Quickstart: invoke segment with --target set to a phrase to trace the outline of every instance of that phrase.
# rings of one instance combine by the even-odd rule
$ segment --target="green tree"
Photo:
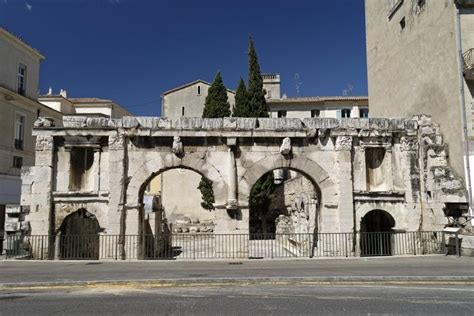
[[[217,73],[208,91],[208,95],[206,96],[202,118],[218,118],[227,117],[231,115],[230,105],[228,101],[227,90],[223,82],[220,72]],[[212,185],[212,182],[204,177],[202,177],[198,187],[201,193],[202,199],[201,205],[204,209],[211,210],[215,210],[213,203],[215,202],[215,198]]]
[[[208,91],[208,95],[206,97],[204,106],[203,115],[201,115],[205,118],[220,118],[225,117],[231,115],[230,106],[227,95],[227,90],[223,82],[220,72],[218,72],[215,77],[213,82],[210,87]]]
[[[249,36],[248,64],[249,69],[248,78],[248,98],[249,106],[251,110],[253,117],[268,117],[268,111],[266,102],[265,97],[265,91],[263,88],[263,80],[261,74],[260,68],[257,55],[252,37]]]
[[[233,110],[233,116],[236,117],[253,117],[252,112],[249,105],[248,99],[248,95],[244,80],[241,77],[236,91],[235,98],[235,106]]]
[[[205,209],[211,211],[209,210],[214,210],[215,208],[213,204],[215,202],[215,198],[211,181],[204,177],[202,177],[200,182],[198,188],[201,192],[202,198],[201,206]]]

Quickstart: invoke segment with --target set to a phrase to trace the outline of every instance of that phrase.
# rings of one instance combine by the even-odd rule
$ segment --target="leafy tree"
[[[250,35],[249,39],[248,62],[249,71],[248,86],[248,98],[249,106],[252,112],[252,117],[268,117],[268,111],[265,98],[265,91],[263,88],[263,80],[261,74],[260,68],[257,55],[252,37]]]
[[[211,211],[209,210],[214,210],[215,208],[213,204],[215,202],[215,198],[212,186],[212,182],[206,178],[202,177],[200,182],[198,188],[201,192],[202,198],[201,206],[205,209]]]
[[[252,117],[252,112],[249,105],[248,96],[247,90],[243,79],[241,77],[236,91],[235,98],[235,106],[233,110],[233,116],[236,117]]]
[[[227,90],[223,82],[220,72],[218,72],[215,77],[213,82],[210,87],[208,91],[208,95],[206,97],[204,106],[203,115],[201,115],[205,118],[220,118],[225,117],[231,115],[230,106],[227,95]]]

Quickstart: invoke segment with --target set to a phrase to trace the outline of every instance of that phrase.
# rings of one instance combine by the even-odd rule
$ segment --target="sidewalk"
[[[110,262],[90,261],[0,261],[0,290],[20,288],[113,285],[116,286],[186,286],[210,284],[219,285],[235,285],[253,283],[305,284],[330,283],[382,283],[411,282],[454,283],[458,282],[474,284],[474,257],[432,256],[422,257],[397,257],[345,259],[293,260],[253,260],[231,261],[134,261]]]

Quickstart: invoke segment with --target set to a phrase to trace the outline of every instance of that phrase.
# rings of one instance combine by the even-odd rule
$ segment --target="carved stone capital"
[[[125,141],[125,136],[122,134],[119,134],[115,135],[109,136],[108,143],[110,151],[111,150],[122,150],[124,149]]]
[[[36,139],[36,145],[35,147],[36,151],[45,151],[52,150],[53,148],[53,137],[49,136],[37,136]]]
[[[410,151],[417,151],[418,149],[418,141],[416,137],[410,136],[402,136],[400,139],[400,145],[401,151],[405,151],[403,152]]]
[[[350,136],[338,136],[336,140],[335,149],[337,151],[350,151],[352,147],[352,137]]]

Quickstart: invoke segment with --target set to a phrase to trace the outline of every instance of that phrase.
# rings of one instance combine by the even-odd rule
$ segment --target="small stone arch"
[[[81,208],[76,211],[66,216],[58,230],[59,236],[59,259],[99,259],[99,234],[101,230],[99,223],[95,215],[89,212],[85,208]]]
[[[392,255],[392,246],[393,242],[392,237],[393,229],[396,223],[394,218],[386,211],[379,209],[375,209],[366,213],[360,220],[360,238],[361,256],[388,256]]]

